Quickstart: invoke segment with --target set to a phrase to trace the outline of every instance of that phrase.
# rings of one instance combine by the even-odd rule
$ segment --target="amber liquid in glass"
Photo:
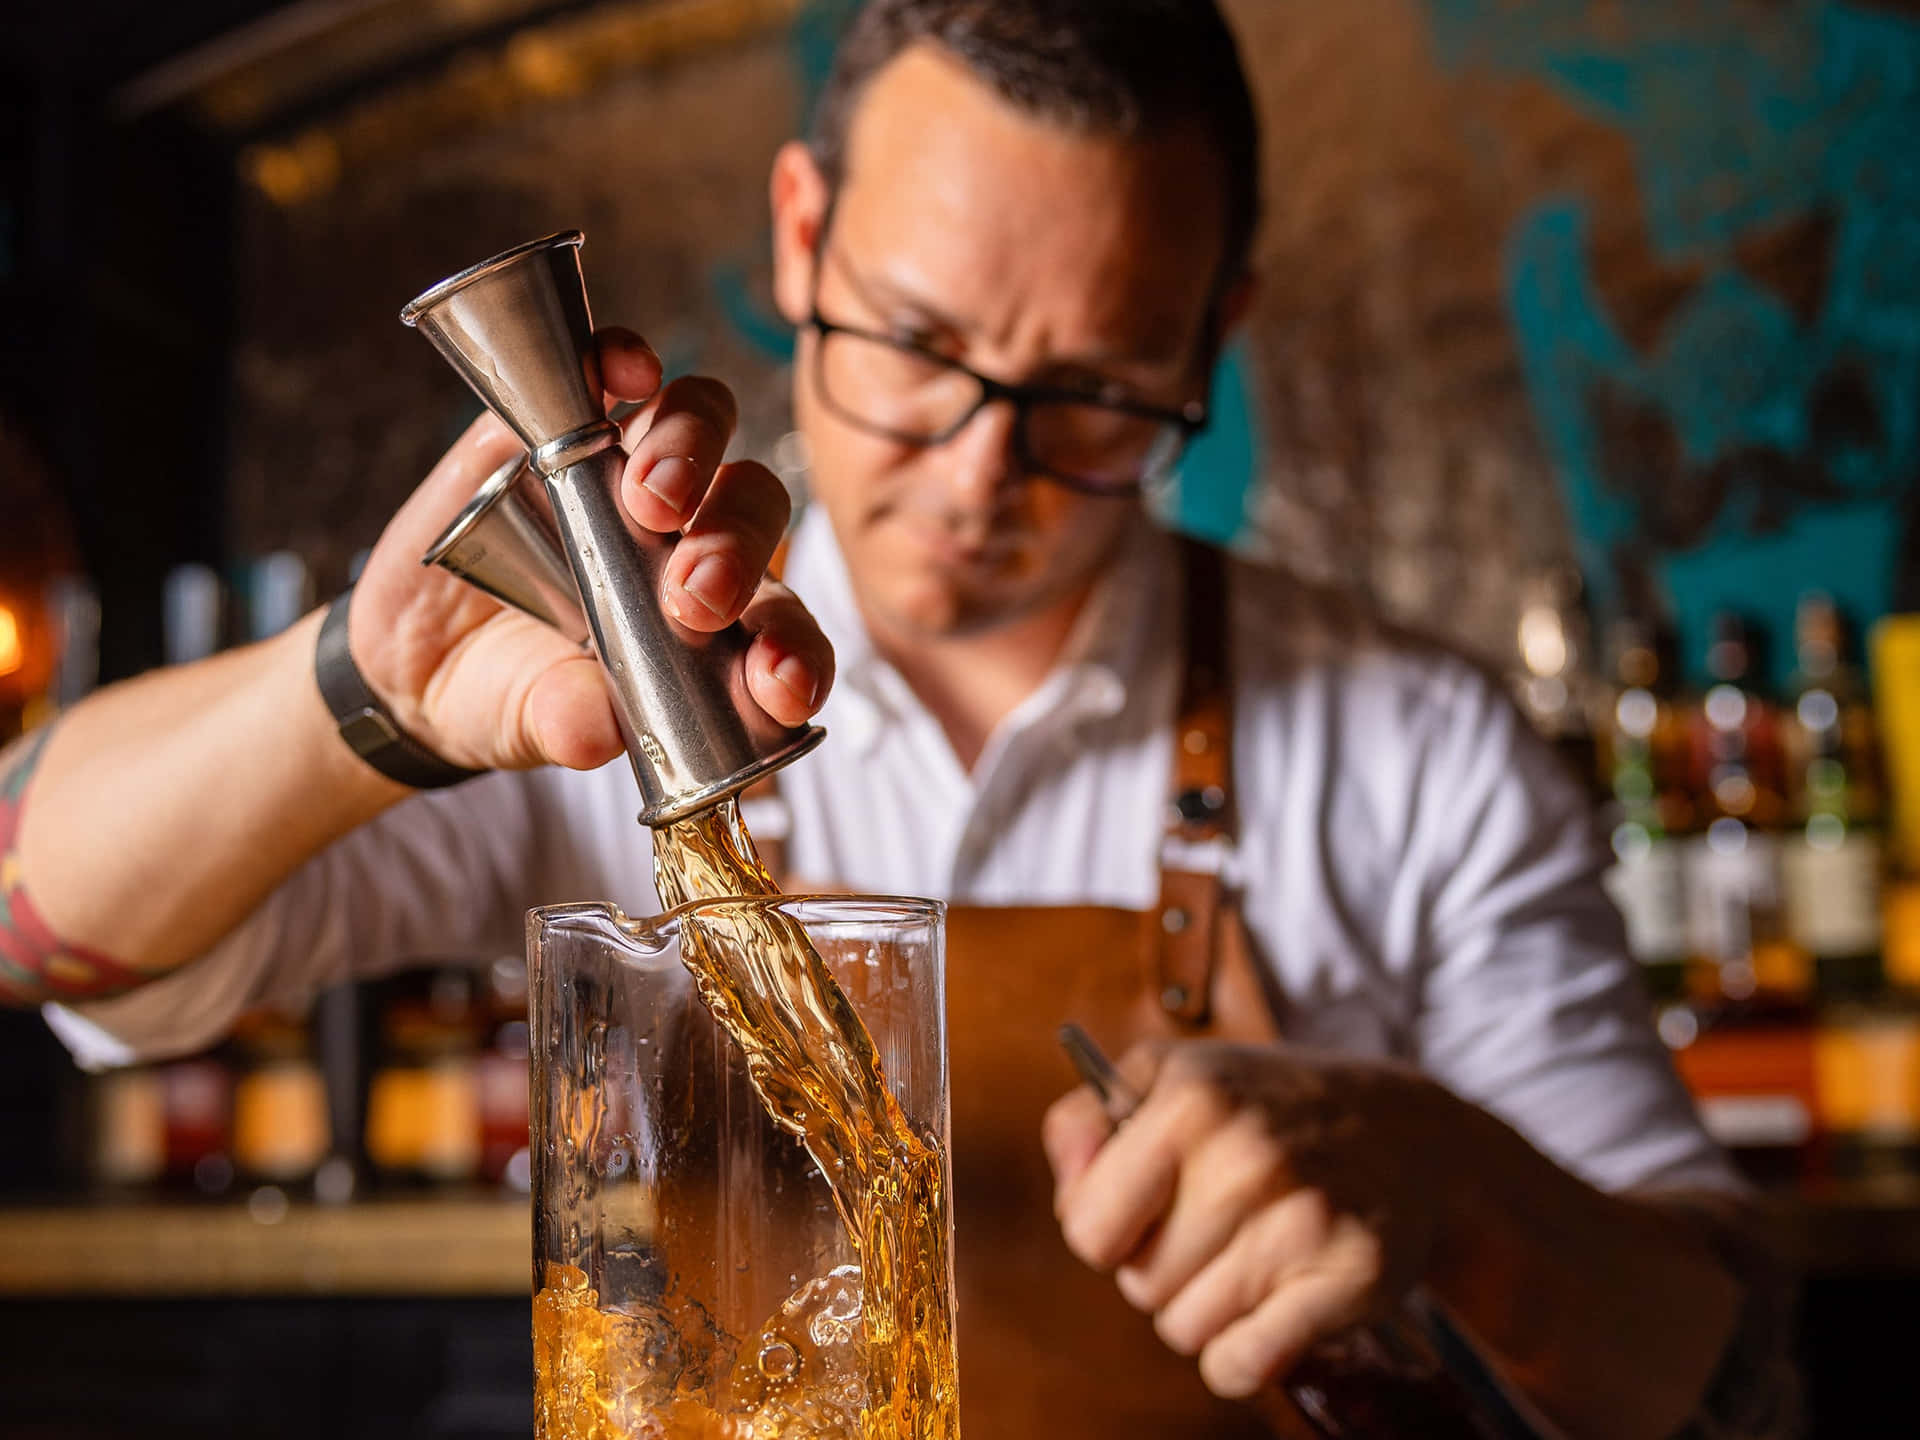
[[[730,1374],[722,1383],[677,1348],[707,1320],[667,1308],[657,1317],[602,1310],[585,1274],[569,1266],[550,1266],[534,1305],[536,1408],[540,1440],[677,1440],[693,1436],[767,1440],[809,1436],[872,1440],[958,1440],[943,1153],[914,1131],[889,1088],[869,1033],[798,923],[774,909],[743,908],[686,920],[680,950],[704,1003],[744,1056],[752,1085],[774,1123],[800,1140],[824,1176],[861,1262],[806,1281],[755,1336],[738,1345]],[[731,799],[654,834],[656,890],[667,908],[698,899],[779,895]],[[646,1386],[668,1348],[676,1379],[670,1387]],[[712,1365],[729,1346],[717,1337]]]

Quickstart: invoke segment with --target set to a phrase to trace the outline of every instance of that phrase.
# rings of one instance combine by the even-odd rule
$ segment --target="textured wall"
[[[1920,25],[1895,13],[1811,0],[1534,0],[1526,5],[1477,0],[1230,0],[1266,119],[1269,219],[1260,248],[1266,280],[1251,326],[1221,375],[1223,433],[1208,442],[1178,508],[1186,524],[1362,589],[1387,608],[1505,661],[1522,593],[1579,558],[1602,601],[1641,598],[1696,628],[1709,605],[1733,600],[1775,618],[1804,584],[1836,585],[1857,611],[1876,612],[1891,586],[1900,498],[1920,465],[1920,231],[1914,228],[1920,98]],[[796,18],[654,63],[570,73],[563,34],[542,52],[558,79],[475,123],[472,96],[501,57],[465,56],[436,84],[468,101],[384,147],[363,106],[287,140],[285,155],[331,155],[316,186],[275,189],[256,152],[246,205],[231,489],[238,545],[305,549],[331,581],[472,409],[448,371],[392,319],[399,303],[447,270],[542,230],[581,225],[598,313],[645,329],[676,370],[698,365],[734,381],[747,405],[743,442],[763,454],[785,427],[784,337],[765,305],[765,167],[816,84],[844,0],[811,0]]]

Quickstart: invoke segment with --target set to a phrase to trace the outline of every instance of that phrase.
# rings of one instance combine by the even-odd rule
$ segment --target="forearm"
[[[1663,1440],[1679,1431],[1696,1412],[1733,1335],[1742,1303],[1743,1284],[1716,1255],[1706,1215],[1683,1217],[1654,1202],[1602,1193],[1557,1167],[1494,1117],[1472,1110],[1458,1174],[1472,1178],[1455,1204],[1429,1287],[1482,1346],[1504,1376],[1570,1437]]]
[[[0,999],[14,1005],[95,996],[165,972],[208,950],[307,858],[410,792],[365,767],[340,741],[311,677],[317,613],[268,642],[107,688],[61,718],[50,735],[32,736],[0,757],[0,791],[12,797],[7,823],[0,822],[0,865],[7,903],[0,910]]]

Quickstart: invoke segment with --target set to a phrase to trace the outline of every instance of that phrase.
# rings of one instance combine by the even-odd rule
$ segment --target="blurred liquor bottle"
[[[1885,963],[1889,979],[1902,988],[1920,990],[1920,614],[1885,617],[1873,628],[1871,650],[1874,694],[1887,785],[1890,849],[1890,880],[1887,898]]]
[[[84,699],[98,686],[99,674],[101,609],[97,590],[92,581],[82,575],[55,576],[45,591],[46,622],[55,655],[45,690],[29,704],[24,717],[28,730],[45,724]]]
[[[271,1010],[258,1010],[242,1016],[235,1026],[230,1047],[234,1059],[232,1156],[238,1175],[249,1184],[306,1188],[329,1153],[330,1133],[327,1092],[305,1019]]]
[[[403,1186],[471,1182],[478,1174],[482,1156],[482,1117],[478,1054],[483,1023],[478,994],[480,977],[469,963],[446,963],[396,977],[382,986],[379,1056],[369,1087],[365,1131],[367,1156],[384,1182]]]
[[[1793,827],[1784,839],[1782,857],[1787,922],[1790,936],[1813,960],[1820,995],[1831,1000],[1870,998],[1881,986],[1882,801],[1872,715],[1863,681],[1844,653],[1841,618],[1828,598],[1810,594],[1799,605],[1796,628],[1797,665],[1792,684],[1792,707],[1783,730],[1790,774]]]
[[[1886,764],[1876,765],[1875,722],[1857,674],[1837,663],[1831,676],[1821,668],[1829,635],[1840,629],[1829,608],[1815,603],[1811,629],[1815,679],[1830,682],[1802,688],[1800,720],[1808,779],[1803,807],[1811,924],[1826,997],[1817,1055],[1824,1128],[1830,1131],[1834,1173],[1853,1180],[1902,1180],[1920,1173],[1920,890],[1913,885],[1912,852],[1885,845],[1881,817],[1891,800],[1894,813],[1910,812],[1915,796],[1900,784],[1919,778],[1920,708],[1920,621],[1902,616],[1883,622],[1874,636],[1874,687]]]
[[[1600,772],[1594,722],[1595,698],[1586,663],[1588,628],[1578,571],[1558,567],[1530,581],[1526,586],[1515,640],[1520,669],[1513,679],[1515,698],[1537,733],[1543,736],[1597,803],[1606,799],[1606,786],[1594,784]]]
[[[165,664],[180,665],[202,661],[221,649],[226,626],[227,596],[219,575],[207,565],[185,564],[171,568],[163,582],[163,641]]]
[[[1693,805],[1685,785],[1685,725],[1671,695],[1673,666],[1664,665],[1654,626],[1630,619],[1615,625],[1611,635],[1616,687],[1608,725],[1603,729],[1605,774],[1611,799],[1607,810],[1615,862],[1607,877],[1607,889],[1625,920],[1630,950],[1641,964],[1653,999],[1660,1005],[1682,1001],[1688,952],[1688,915],[1682,847],[1693,822]]]
[[[1803,1178],[1814,1169],[1817,1114],[1811,964],[1786,931],[1782,886],[1780,828],[1787,813],[1779,725],[1773,709],[1755,687],[1757,663],[1752,637],[1737,616],[1717,616],[1706,667],[1712,681],[1691,718],[1692,791],[1700,825],[1687,844],[1685,871],[1689,913],[1688,1005],[1661,1016],[1661,1030],[1710,1130],[1754,1178],[1768,1183]]]
[[[235,1179],[231,1152],[233,1076],[227,1056],[216,1051],[167,1063],[159,1069],[165,1125],[165,1177],[170,1186],[212,1196],[224,1194]]]

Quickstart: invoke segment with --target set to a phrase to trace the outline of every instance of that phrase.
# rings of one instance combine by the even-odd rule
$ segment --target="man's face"
[[[1083,386],[1173,410],[1203,393],[1205,329],[1223,244],[1221,166],[1197,136],[1140,142],[1080,135],[1015,110],[943,52],[918,46],[874,76],[852,117],[843,182],[823,241],[828,196],[809,155],[797,144],[785,150],[775,168],[776,290],[783,311],[798,324],[814,302],[825,321],[906,339],[1004,382]],[[945,444],[918,447],[878,437],[849,423],[824,406],[815,381],[815,332],[803,331],[796,372],[794,411],[812,452],[813,495],[828,510],[868,622],[898,642],[973,634],[1011,623],[1078,594],[1101,568],[1138,505],[1137,499],[1089,496],[1019,472],[1012,405],[990,404]]]

